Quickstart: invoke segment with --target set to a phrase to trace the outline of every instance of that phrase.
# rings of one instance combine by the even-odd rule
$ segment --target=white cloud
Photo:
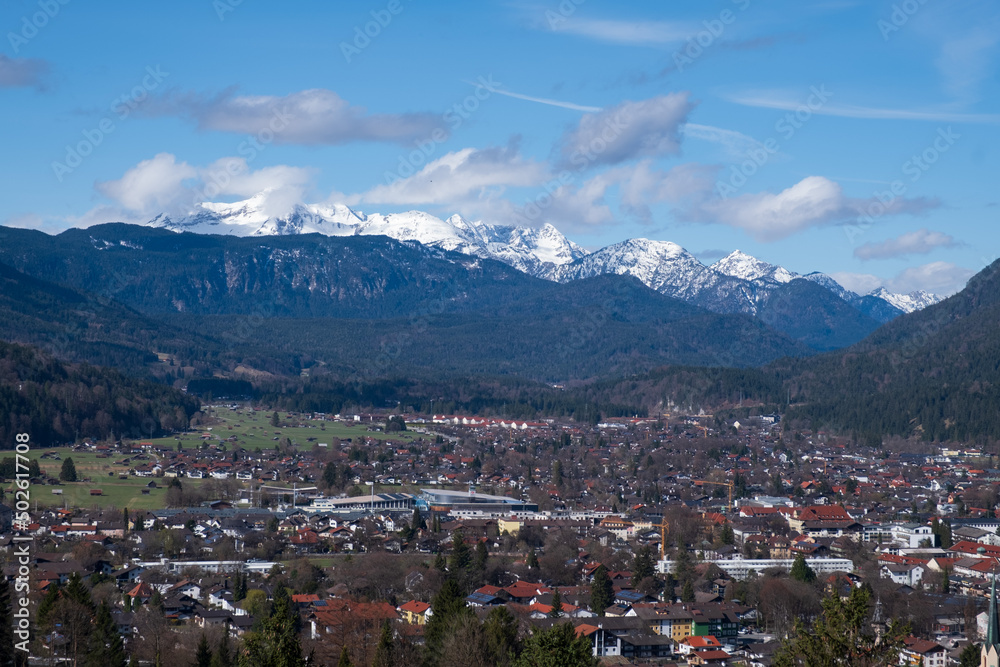
[[[859,295],[864,295],[884,285],[884,280],[876,275],[859,273],[845,272],[832,272],[827,274],[845,288]]]
[[[4,54],[0,54],[0,87],[17,87],[40,86],[44,75],[48,70],[48,64],[44,61],[39,59],[19,58],[10,58]]]
[[[199,176],[204,186],[197,190],[195,198],[209,201],[221,196],[251,197],[260,193],[266,193],[262,209],[267,215],[281,216],[289,213],[296,204],[302,204],[304,196],[312,181],[314,173],[312,169],[282,165],[268,166],[255,171],[250,169],[246,159],[239,157],[226,157],[219,160],[205,168],[199,170]]]
[[[194,120],[199,129],[249,134],[265,142],[310,145],[335,145],[361,141],[385,142],[407,144],[414,140],[427,138],[436,130],[447,135],[448,127],[439,113],[369,114],[365,107],[353,106],[334,92],[325,89],[309,89],[283,96],[263,95],[237,95],[234,90],[228,90],[210,99],[192,94],[168,95],[143,105],[142,112],[151,115],[176,115]]]
[[[696,221],[715,222],[743,229],[760,241],[776,241],[813,227],[818,227],[855,220],[877,201],[845,197],[840,185],[824,177],[810,176],[778,193],[750,193],[726,199],[711,199],[689,210],[689,217]],[[921,198],[897,198],[884,207],[883,215],[916,214],[937,206],[938,202]]]
[[[619,200],[624,211],[647,221],[651,220],[652,216],[649,204],[659,202],[668,202],[685,209],[701,205],[714,185],[718,167],[692,163],[681,164],[665,172],[653,169],[651,160],[645,160],[632,167],[624,167],[613,173],[617,176],[620,186]]]
[[[862,295],[867,294],[881,286],[894,293],[907,294],[919,290],[943,296],[949,296],[962,289],[975,272],[951,263],[939,261],[907,268],[893,277],[885,279],[872,274],[841,272],[829,273],[830,277],[849,290]]]
[[[449,153],[429,163],[412,176],[374,187],[348,201],[352,204],[359,203],[402,205],[441,205],[474,208],[477,202],[493,199],[509,187],[538,186],[547,179],[548,170],[544,164],[522,158],[515,143],[507,147],[480,149],[468,148]]]
[[[686,92],[670,94],[636,102],[628,101],[582,117],[577,127],[564,134],[559,143],[559,152],[562,160],[569,168],[582,169],[595,166],[618,164],[632,159],[677,154],[680,150],[680,127],[693,107]]]
[[[907,293],[917,290],[922,290],[944,296],[948,296],[962,289],[975,272],[948,262],[939,261],[908,268],[886,283],[886,287],[894,292]]]
[[[198,173],[196,169],[184,162],[178,163],[174,155],[167,153],[161,153],[148,160],[144,160],[130,169],[119,180],[100,182],[96,185],[98,191],[117,202],[130,211],[141,212],[152,210],[162,211],[173,207],[183,196],[186,190],[185,182],[196,177]]]
[[[95,189],[110,200],[112,204],[102,204],[77,217],[70,217],[59,221],[60,227],[88,227],[94,224],[115,221],[143,224],[159,214],[184,215],[193,211],[199,203],[210,201],[223,201],[263,194],[261,206],[264,213],[276,216],[287,214],[295,205],[300,204],[311,185],[313,174],[311,169],[281,165],[268,166],[254,171],[243,157],[224,157],[204,167],[191,166],[168,153],[161,153],[128,169],[120,179],[96,183]]]
[[[864,260],[892,258],[915,254],[926,254],[937,248],[944,247],[952,247],[958,244],[953,237],[943,233],[922,228],[915,231],[904,234],[898,237],[879,242],[869,242],[855,249],[854,256]]]

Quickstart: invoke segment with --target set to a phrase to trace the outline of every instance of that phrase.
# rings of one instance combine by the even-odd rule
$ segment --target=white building
[[[747,559],[739,558],[731,560],[711,560],[705,561],[716,565],[734,579],[745,579],[752,572],[760,574],[769,569],[776,568],[790,570],[795,559]],[[838,572],[851,572],[855,569],[853,563],[850,559],[838,558],[806,558],[805,561],[817,576],[832,574]],[[665,574],[674,571],[674,561],[665,559],[658,562],[657,569],[660,574]]]

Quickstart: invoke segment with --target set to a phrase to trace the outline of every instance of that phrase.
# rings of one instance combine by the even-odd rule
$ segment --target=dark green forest
[[[13,449],[16,433],[29,433],[33,442],[55,445],[74,441],[80,438],[144,437],[187,426],[191,416],[200,408],[200,401],[177,390],[151,381],[127,376],[117,371],[84,364],[67,364],[29,347],[0,342],[0,449]]]

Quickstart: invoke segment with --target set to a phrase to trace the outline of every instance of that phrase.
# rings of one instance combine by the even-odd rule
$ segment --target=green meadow
[[[127,457],[116,452],[106,456],[93,452],[74,452],[70,447],[35,448],[27,456],[36,460],[49,477],[58,478],[63,460],[72,456],[79,481],[57,485],[34,485],[31,490],[31,503],[39,507],[104,508],[154,509],[165,507],[167,478],[120,477],[133,466],[155,460],[153,453]],[[367,430],[367,425],[332,422],[308,422],[310,426],[298,426],[299,420],[289,419],[288,413],[279,413],[280,426],[271,426],[271,412],[211,408],[211,425],[199,430],[152,440],[154,445],[195,450],[206,444],[225,447],[228,452],[236,446],[253,451],[275,447],[281,438],[287,438],[299,450],[309,450],[321,443],[332,445],[336,440],[357,442],[361,437],[404,444],[421,437],[433,437],[413,432],[389,433]],[[186,488],[195,488],[208,481],[186,478],[182,481]],[[400,492],[402,487],[380,487],[375,492]],[[55,453],[59,458],[41,458],[45,453]],[[158,486],[143,493],[152,480]],[[101,490],[101,495],[91,495],[91,490]],[[130,458],[130,463],[121,463],[124,458]],[[13,490],[9,485],[5,490],[9,493]],[[278,481],[274,486],[286,486]]]

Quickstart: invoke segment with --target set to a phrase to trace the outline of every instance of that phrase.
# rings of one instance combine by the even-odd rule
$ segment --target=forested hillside
[[[78,438],[147,437],[168,430],[187,427],[190,417],[201,407],[198,400],[175,389],[110,370],[84,364],[72,365],[61,362],[32,348],[0,342],[0,450],[13,448],[15,433],[28,433],[35,447],[71,443]]]

